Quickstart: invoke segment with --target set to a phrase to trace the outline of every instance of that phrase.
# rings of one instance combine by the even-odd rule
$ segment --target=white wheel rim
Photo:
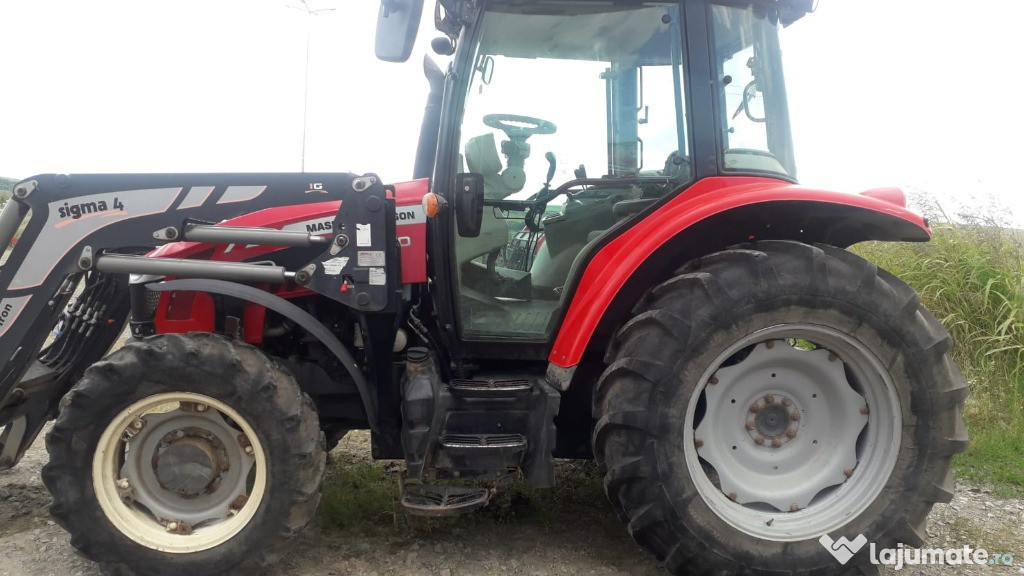
[[[896,390],[882,362],[854,337],[823,325],[789,324],[761,329],[731,346],[713,362],[688,403],[683,446],[687,467],[700,496],[716,515],[735,528],[755,537],[777,541],[795,541],[818,537],[843,526],[864,511],[880,493],[893,470],[900,447],[901,415]],[[803,349],[809,341],[816,349]],[[704,411],[698,422],[698,405]]]
[[[265,495],[267,484],[267,462],[264,448],[251,425],[236,411],[221,401],[200,394],[176,392],[155,395],[134,402],[115,416],[100,437],[92,462],[92,480],[98,503],[111,524],[128,538],[150,549],[171,553],[192,553],[213,548],[231,539],[250,523]],[[204,457],[176,468],[166,463],[197,454]]]

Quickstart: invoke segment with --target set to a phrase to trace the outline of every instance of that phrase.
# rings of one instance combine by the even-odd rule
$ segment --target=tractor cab
[[[758,2],[718,4],[702,2],[588,2],[547,0],[526,2],[440,2],[438,21],[447,38],[439,41],[442,54],[458,48],[444,84],[444,107],[437,132],[421,134],[421,147],[435,148],[434,191],[451,199],[457,218],[437,220],[435,250],[448,256],[437,268],[440,283],[450,282],[453,296],[439,312],[457,329],[462,350],[473,356],[500,355],[508,348],[475,345],[506,340],[550,342],[588,257],[645,213],[683,191],[700,178],[722,174],[767,176],[793,182],[795,173],[777,30],[804,13],[792,3]],[[466,209],[479,210],[477,204],[452,198],[460,174],[478,174],[481,219],[468,233],[454,223]]]

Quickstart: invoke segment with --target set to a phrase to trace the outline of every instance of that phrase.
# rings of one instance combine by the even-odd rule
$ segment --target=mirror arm
[[[470,15],[470,8],[465,0],[439,0],[435,6],[435,29],[449,37],[454,43],[457,39],[463,27],[471,22]],[[442,7],[444,13],[442,16]]]

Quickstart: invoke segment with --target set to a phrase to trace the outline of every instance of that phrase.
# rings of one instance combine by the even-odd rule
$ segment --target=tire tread
[[[634,309],[635,316],[619,329],[608,349],[607,368],[596,384],[594,399],[595,428],[592,439],[596,458],[605,465],[605,491],[636,541],[662,559],[672,574],[770,574],[756,570],[746,552],[729,558],[711,549],[683,519],[668,521],[665,512],[673,509],[664,480],[654,469],[649,446],[659,435],[655,428],[656,390],[671,383],[674,367],[664,359],[682,358],[696,325],[716,322],[721,310],[734,310],[757,300],[769,284],[816,298],[844,299],[852,305],[871,311],[880,293],[896,318],[911,327],[916,340],[907,347],[919,351],[933,368],[934,389],[912,401],[916,413],[936,416],[931,420],[933,444],[924,456],[926,480],[915,502],[909,505],[897,535],[915,543],[923,533],[923,522],[934,503],[949,501],[952,492],[950,458],[967,447],[968,437],[959,413],[967,394],[966,381],[947,355],[951,343],[947,332],[933,316],[922,308],[917,293],[894,276],[851,253],[831,246],[785,241],[764,241],[704,256],[681,267],[673,278],[651,289]],[[786,572],[794,575],[877,574],[877,567],[855,564],[839,569],[836,565],[798,567]]]

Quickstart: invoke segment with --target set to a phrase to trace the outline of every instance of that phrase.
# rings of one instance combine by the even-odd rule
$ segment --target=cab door
[[[451,223],[448,265],[454,294],[451,304],[453,330],[470,351],[474,344],[488,344],[489,354],[504,355],[501,341],[535,342],[541,352],[554,335],[585,259],[608,235],[635,220],[638,213],[691,182],[685,103],[685,75],[679,5],[659,1],[630,5],[555,1],[527,3],[493,3],[481,14],[459,66],[468,74],[456,97],[458,112],[450,113],[454,127],[448,171],[482,174],[484,185],[484,215],[479,236],[459,237]]]

